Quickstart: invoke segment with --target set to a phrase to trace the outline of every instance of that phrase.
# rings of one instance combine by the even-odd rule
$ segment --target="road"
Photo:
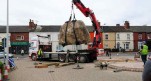
[[[113,72],[113,69],[103,70],[101,70],[97,67],[93,67],[96,66],[92,63],[88,63],[80,64],[81,67],[84,67],[84,69],[72,69],[77,66],[76,64],[63,67],[57,68],[53,67],[55,66],[49,66],[48,68],[44,68],[38,69],[40,68],[34,68],[34,62],[29,59],[28,56],[24,56],[24,57],[18,59],[20,60],[15,60],[16,66],[17,64],[18,69],[15,70],[9,73],[9,81],[141,81],[142,72],[131,72],[125,71],[117,72]]]

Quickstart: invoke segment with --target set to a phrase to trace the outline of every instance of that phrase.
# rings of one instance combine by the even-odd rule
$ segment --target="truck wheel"
[[[88,60],[86,55],[80,55],[80,57],[79,62],[82,63],[86,63]]]
[[[74,55],[69,55],[69,59],[68,57],[69,62],[75,62],[76,58],[76,56]]]
[[[37,60],[37,56],[34,54],[32,54],[31,58],[34,62],[35,61]]]
[[[62,54],[60,54],[59,53],[58,58],[60,62],[65,62],[66,59],[66,55]]]

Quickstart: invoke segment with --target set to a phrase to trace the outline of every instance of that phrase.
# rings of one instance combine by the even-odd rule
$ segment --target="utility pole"
[[[9,45],[8,47],[9,43],[8,45],[9,41],[9,0],[7,0],[7,20],[6,33],[6,40],[7,38],[6,43],[6,59],[5,63],[6,61],[6,66],[8,66],[8,62],[9,56],[8,58],[9,50]]]

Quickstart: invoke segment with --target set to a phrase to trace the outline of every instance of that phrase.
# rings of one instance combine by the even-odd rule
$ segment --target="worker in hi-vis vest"
[[[41,61],[43,54],[41,47],[38,51],[38,57]]]
[[[148,50],[148,46],[145,44],[147,43],[145,43],[142,48],[140,52],[141,54],[141,58],[144,64],[144,66],[147,60]]]

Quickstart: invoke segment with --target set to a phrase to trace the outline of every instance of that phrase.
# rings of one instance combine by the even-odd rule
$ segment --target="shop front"
[[[21,54],[21,50],[23,49],[26,55],[27,53],[28,55],[29,49],[29,42],[11,42],[11,50],[12,54]]]

